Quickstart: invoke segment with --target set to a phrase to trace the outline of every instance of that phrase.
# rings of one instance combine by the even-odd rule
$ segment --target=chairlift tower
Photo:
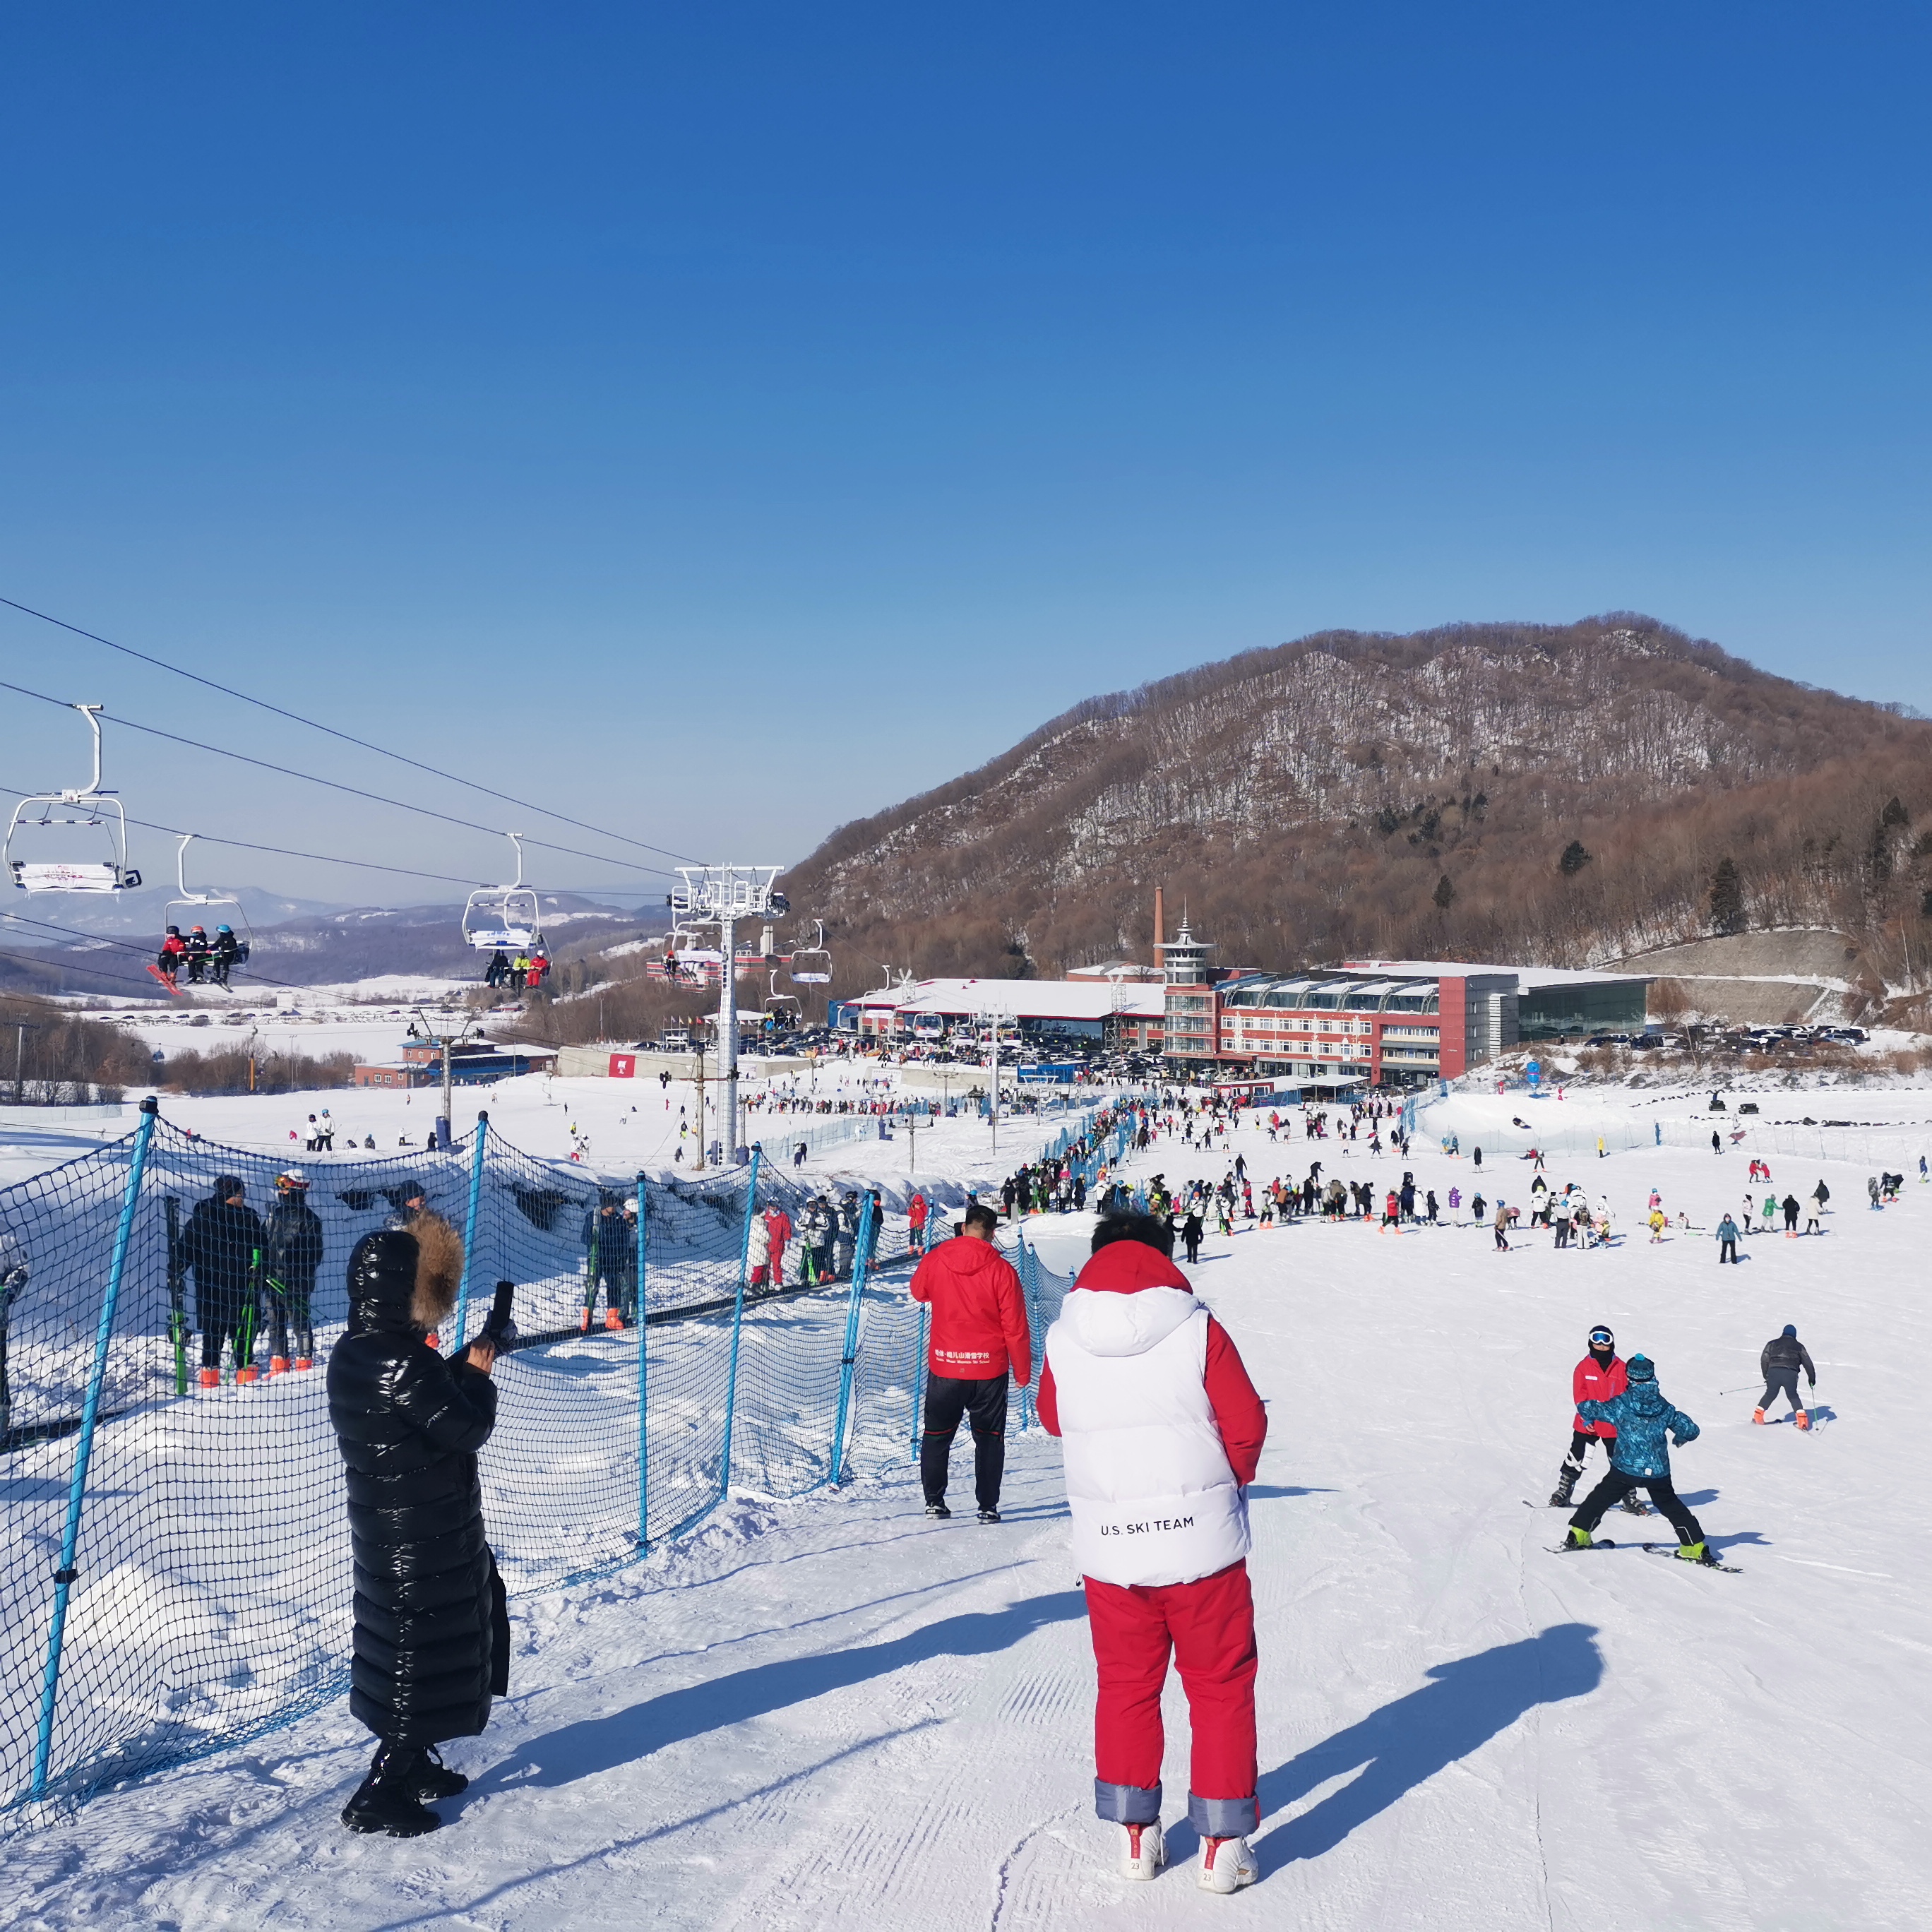
[[[718,1108],[723,1166],[736,1166],[738,1159],[737,1022],[734,927],[739,920],[781,919],[790,913],[789,901],[775,888],[781,866],[726,866],[678,868],[683,887],[666,898],[675,922],[680,926],[715,925],[718,928],[721,964],[721,998],[719,1010],[719,1079],[723,1088]],[[703,1123],[700,1120],[700,1166],[706,1164]]]

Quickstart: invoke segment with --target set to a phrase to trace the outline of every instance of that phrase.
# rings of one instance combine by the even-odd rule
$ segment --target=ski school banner
[[[635,1058],[634,1054],[613,1053],[609,1057],[608,1077],[614,1078],[629,1078],[635,1076]]]

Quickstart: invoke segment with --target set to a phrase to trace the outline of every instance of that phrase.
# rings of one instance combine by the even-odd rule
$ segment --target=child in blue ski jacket
[[[1571,1518],[1566,1546],[1576,1550],[1590,1547],[1592,1534],[1605,1513],[1638,1487],[1645,1488],[1658,1511],[1672,1524],[1679,1538],[1678,1556],[1689,1561],[1712,1563],[1702,1528],[1673,1490],[1670,1462],[1670,1438],[1682,1448],[1700,1433],[1694,1420],[1667,1402],[1658,1384],[1654,1364],[1641,1354],[1631,1356],[1625,1364],[1627,1384],[1624,1392],[1606,1400],[1583,1400],[1576,1412],[1588,1422],[1609,1422],[1616,1426],[1610,1468]]]

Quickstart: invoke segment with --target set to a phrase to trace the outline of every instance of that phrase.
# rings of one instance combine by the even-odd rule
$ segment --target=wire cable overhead
[[[692,856],[615,832],[464,778],[202,676],[169,661],[124,645],[17,601],[0,596],[0,604],[93,641],[114,651],[276,716],[444,780],[603,837],[685,863],[702,863]]]

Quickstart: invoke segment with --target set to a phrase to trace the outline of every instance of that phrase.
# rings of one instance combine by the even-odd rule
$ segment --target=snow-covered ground
[[[454,1090],[454,1131],[466,1134],[479,1111],[488,1110],[494,1134],[539,1158],[568,1159],[575,1153],[600,1172],[689,1172],[696,1149],[697,1089],[688,1080],[568,1078],[536,1074]],[[441,1105],[441,1088],[394,1089],[367,1088],[202,1096],[161,1094],[164,1118],[206,1138],[315,1166],[328,1163],[302,1152],[309,1118],[327,1111],[335,1126],[336,1155],[388,1154],[427,1145]],[[1000,1122],[997,1145],[987,1123],[964,1113],[910,1133],[896,1126],[890,1140],[860,1139],[813,1154],[812,1171],[871,1181],[948,1178],[972,1183],[996,1179],[1033,1154],[1073,1115],[1011,1114]],[[0,1184],[11,1182],[133,1130],[141,1095],[132,1089],[122,1105],[58,1108],[0,1106]],[[859,1102],[900,1091],[900,1071],[856,1061],[831,1061],[812,1071],[743,1078],[746,1096],[787,1091],[802,1098]],[[788,1164],[791,1137],[851,1117],[771,1112],[754,1106],[745,1115],[747,1136]],[[388,1023],[383,1059],[398,1058],[404,1023]],[[716,1137],[717,1084],[706,1083],[705,1116]],[[680,1121],[693,1124],[679,1162]],[[1083,1096],[1081,1106],[1099,1105],[1104,1094]],[[208,1036],[199,1030],[182,1037],[198,1044]]]
[[[1650,1243],[1637,1222],[1651,1188],[1706,1228],[1744,1196],[1747,1150],[1664,1147],[1552,1160],[1612,1204],[1624,1239],[1612,1249],[1558,1253],[1540,1232],[1504,1256],[1485,1228],[1308,1225],[1209,1240],[1196,1282],[1234,1334],[1270,1407],[1272,1436],[1252,1496],[1262,1654],[1262,1884],[1231,1902],[1201,1896],[1184,1868],[1140,1888],[1112,1876],[1090,1809],[1090,1664],[1054,1444],[1015,1437],[1004,1525],[926,1520],[910,1469],[784,1505],[741,1493],[698,1532],[618,1576],[519,1603],[512,1690],[486,1735],[450,1753],[476,1780],[435,1838],[410,1843],[348,1838],[335,1820],[370,1742],[338,1705],[252,1746],[95,1799],[76,1818],[10,1840],[0,1878],[0,1919],[11,1925],[329,1928],[1093,1928],[1243,1922],[1324,1928],[1911,1928],[1932,1921],[1932,1631],[1926,1503],[1910,1462],[1932,1327],[1923,1274],[1932,1187],[1869,1212],[1862,1166],[1772,1162],[1779,1192],[1828,1179],[1837,1205],[1821,1238],[1754,1237],[1742,1267],[1720,1270],[1706,1234]],[[1563,1518],[1541,1507],[1568,1438],[1570,1372],[1595,1320],[1657,1359],[1664,1390],[1704,1432],[1676,1458],[1679,1486],[1736,1575],[1696,1572],[1630,1549],[1580,1557],[1551,1554]],[[1818,1427],[1751,1426],[1758,1348],[1791,1320],[1819,1361]],[[1235,1141],[1256,1178],[1325,1168],[1390,1183],[1404,1164],[1346,1143],[1281,1147],[1250,1131]],[[622,1082],[502,1114],[520,1144],[566,1111],[596,1138],[651,1132],[604,1114]],[[1411,1166],[1423,1188],[1472,1190],[1472,1169],[1418,1134]],[[1138,1170],[1219,1175],[1226,1159],[1160,1142]],[[1075,1264],[1085,1227],[1072,1217],[1029,1231],[1050,1263]],[[1169,1820],[1186,1790],[1185,1708],[1170,1691]],[[1501,1130],[1522,1098],[1466,1096],[1462,1132]],[[1527,1166],[1490,1153],[1482,1180],[1527,1198]],[[961,1172],[1009,1163],[970,1144],[959,1123]],[[1606,1532],[1630,1541],[1660,1528],[1615,1516]],[[1928,1095],[1882,1096],[1902,1123]],[[1932,1130],[1896,1126],[1901,1150]]]

